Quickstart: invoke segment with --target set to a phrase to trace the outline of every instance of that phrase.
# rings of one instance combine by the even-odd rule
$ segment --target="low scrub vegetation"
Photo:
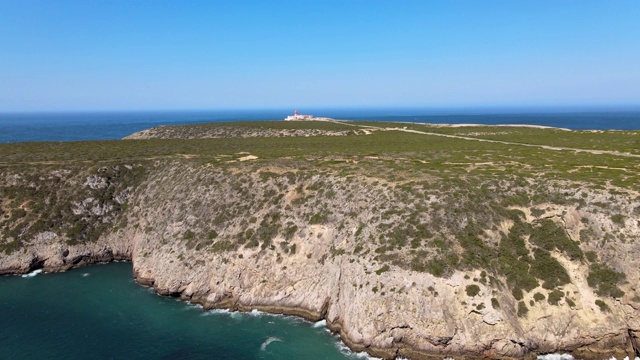
[[[625,275],[602,263],[592,244],[603,230],[584,220],[580,242],[571,238],[560,220],[547,215],[548,207],[577,207],[582,213],[599,212],[609,225],[619,229],[630,223],[631,209],[639,209],[638,200],[626,199],[628,207],[624,210],[615,198],[588,199],[590,192],[611,195],[640,190],[637,158],[491,143],[391,131],[363,130],[360,122],[349,125],[323,122],[255,122],[168,128],[171,138],[122,141],[0,144],[0,233],[0,251],[12,254],[50,232],[72,245],[94,241],[119,228],[133,228],[130,218],[139,219],[152,212],[176,220],[180,230],[171,233],[163,223],[143,224],[145,236],[161,236],[169,247],[179,243],[201,252],[229,252],[243,249],[264,253],[273,252],[278,259],[302,253],[301,241],[320,242],[330,238],[341,240],[322,253],[306,252],[302,255],[319,262],[364,258],[377,264],[370,271],[380,275],[395,266],[447,278],[457,271],[482,273],[476,281],[484,287],[507,290],[519,302],[518,315],[526,316],[525,296],[532,291],[535,302],[560,303],[563,287],[571,282],[558,257],[589,266],[588,282],[601,297],[623,297]],[[521,142],[555,144],[565,138],[568,147],[582,145],[595,149],[629,151],[629,134],[584,134],[535,129],[473,128],[445,128],[406,125],[419,130],[484,138],[504,139],[507,133]],[[218,134],[252,134],[268,128],[267,134],[311,130],[315,136],[179,138],[202,130]],[[474,284],[464,288],[468,296],[477,296],[481,288]],[[616,234],[606,234],[601,239],[617,242]],[[492,307],[499,308],[498,299],[492,298]]]

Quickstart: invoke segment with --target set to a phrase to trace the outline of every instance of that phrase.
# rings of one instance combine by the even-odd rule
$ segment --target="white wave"
[[[314,328],[326,327],[326,320],[321,320],[316,322],[311,326]]]
[[[239,320],[242,319],[243,314],[237,311],[233,311],[235,312],[230,312],[230,317],[235,320]]]
[[[354,352],[350,349],[348,347],[345,343],[341,341],[337,341],[336,346],[341,353],[346,356],[352,359],[356,359],[377,360],[382,360],[382,359],[374,357],[365,352]]]
[[[357,353],[353,353],[353,357],[354,356],[358,359],[377,360],[383,360],[380,358],[372,357],[372,356],[365,352],[359,352]],[[398,358],[396,359],[400,360],[403,358]]]
[[[200,315],[200,316],[204,316],[223,315],[227,315],[233,317],[233,313],[230,310],[226,309],[210,309],[212,310],[207,310],[202,312]]]
[[[180,310],[182,311],[201,310],[203,309],[203,305],[199,304],[192,303],[188,301],[186,302],[182,302],[187,305],[185,306]]]
[[[228,309],[212,309],[204,312],[203,314],[207,315],[222,314],[229,314],[232,312]]]
[[[91,274],[89,273],[83,273],[82,275],[83,277],[87,277]]]
[[[536,358],[539,360],[574,360],[573,356],[569,354],[560,354],[554,353],[556,354],[550,354],[540,355]]]
[[[23,278],[30,278],[35,276],[41,273],[42,273],[42,269],[38,269],[26,274],[22,275]]]
[[[265,351],[266,347],[273,342],[280,342],[284,341],[279,338],[275,337],[269,337],[266,341],[261,344],[260,349],[263,351]]]
[[[252,309],[250,312],[242,313],[249,316],[258,317],[265,317],[282,318],[286,318],[291,319],[295,321],[300,320],[299,318],[292,316],[285,315],[279,314],[275,314],[261,311],[256,309]]]

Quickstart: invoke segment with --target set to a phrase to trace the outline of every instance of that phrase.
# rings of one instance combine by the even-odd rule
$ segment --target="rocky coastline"
[[[52,246],[0,261],[0,273],[4,275],[13,274],[24,274],[41,268],[44,272],[60,272],[97,263],[116,261],[133,261],[134,269],[133,276],[140,285],[152,287],[159,295],[178,297],[182,300],[202,305],[204,309],[227,309],[231,311],[249,312],[255,310],[274,314],[291,315],[301,317],[310,321],[326,320],[327,328],[333,332],[339,334],[343,342],[352,350],[358,352],[366,352],[373,356],[388,359],[399,357],[414,359],[440,359],[447,357],[458,359],[534,359],[537,355],[549,353],[569,353],[578,359],[594,360],[615,357],[619,359],[637,357],[639,331],[628,328],[600,335],[583,333],[581,337],[562,344],[544,343],[523,339],[520,344],[511,339],[494,338],[478,346],[463,343],[457,344],[452,343],[453,336],[427,336],[428,343],[419,347],[403,339],[411,329],[410,325],[401,325],[396,329],[403,333],[391,336],[385,347],[371,342],[359,334],[353,336],[342,319],[343,315],[338,308],[340,301],[332,294],[322,301],[307,303],[274,300],[272,296],[261,298],[241,293],[227,292],[228,288],[221,286],[216,288],[194,287],[192,282],[177,275],[165,278],[170,271],[165,271],[157,275],[143,265],[137,265],[136,257],[132,252],[134,247],[124,239],[120,244],[112,239],[102,246],[65,248],[58,246]]]

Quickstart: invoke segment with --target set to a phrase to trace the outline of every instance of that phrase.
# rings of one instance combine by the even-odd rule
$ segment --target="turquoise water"
[[[174,299],[155,295],[150,289],[140,286],[133,281],[131,263],[116,263],[105,265],[96,265],[63,273],[43,274],[31,277],[0,277],[0,359],[82,359],[89,358],[112,359],[322,359],[352,359],[360,357],[343,349],[344,345],[323,327],[297,318],[259,314],[246,314],[204,311],[200,308]]]

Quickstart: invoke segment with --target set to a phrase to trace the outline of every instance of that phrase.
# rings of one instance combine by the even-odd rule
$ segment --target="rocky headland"
[[[256,142],[261,127],[222,125],[210,134],[236,134],[224,140],[182,140],[179,129],[166,136],[155,130],[121,141],[74,150],[51,150],[51,145],[30,144],[28,156],[20,145],[1,145],[5,161],[0,167],[0,274],[22,274],[39,268],[51,272],[103,261],[132,260],[136,280],[164,294],[202,304],[205,308],[254,309],[324,320],[353,349],[386,358],[405,357],[416,359],[534,358],[537,354],[567,352],[584,359],[640,357],[640,194],[637,184],[640,160],[607,154],[565,152],[404,133],[387,126],[383,131],[338,124],[295,124],[290,132],[277,123]],[[128,155],[87,154],[100,147]],[[199,132],[196,126],[183,130],[193,135]],[[319,140],[305,142],[310,135]]]

